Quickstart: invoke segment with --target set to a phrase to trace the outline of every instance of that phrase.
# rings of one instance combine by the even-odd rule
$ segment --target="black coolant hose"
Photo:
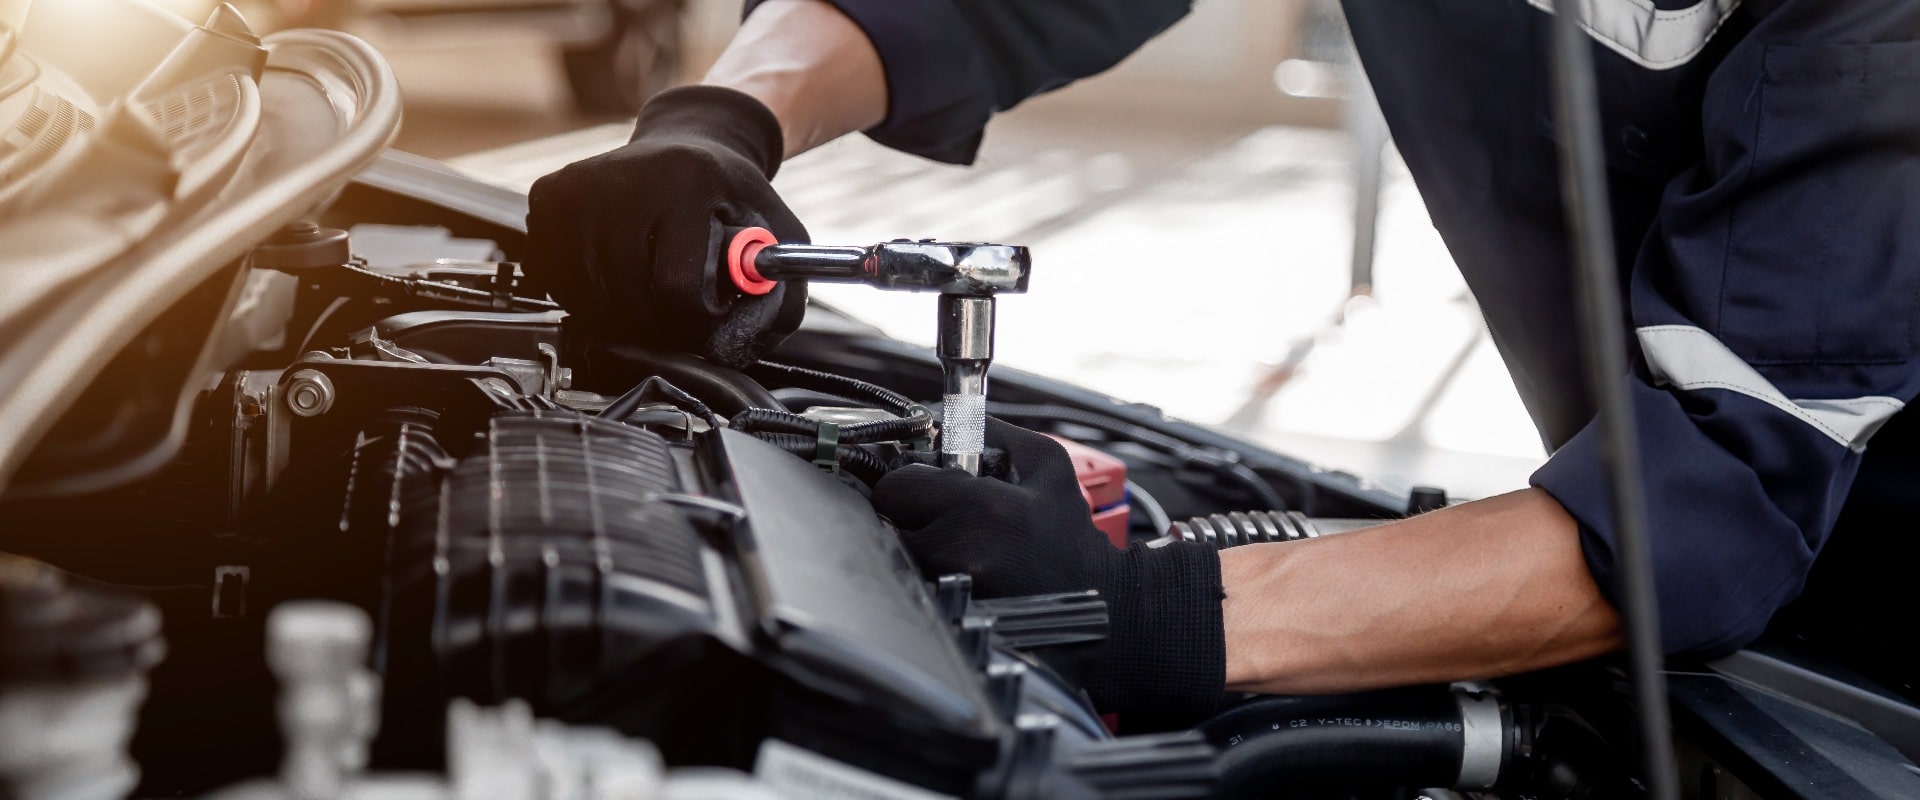
[[[1099,430],[1162,451],[1190,465],[1206,468],[1242,486],[1257,498],[1259,506],[1276,509],[1285,509],[1289,504],[1264,478],[1232,455],[1199,447],[1140,425],[1110,416],[1059,405],[988,402],[987,413],[1010,421],[1037,420],[1066,423]]]
[[[1218,798],[1259,798],[1291,785],[1330,784],[1359,786],[1434,787],[1481,790],[1492,788],[1516,759],[1523,737],[1510,709],[1490,697],[1440,686],[1428,686],[1346,695],[1298,697],[1264,697],[1231,708],[1198,727],[1220,752]]]
[[[703,400],[715,411],[729,417],[749,408],[786,408],[765,387],[740,371],[689,355],[659,351],[631,344],[594,341],[583,349],[584,370],[593,375],[595,384],[617,384],[634,385],[648,378],[657,376]]]
[[[870,486],[875,484],[888,473],[888,466],[876,455],[859,447],[842,444],[835,449],[836,463],[850,474]],[[759,433],[755,437],[804,459],[813,460],[818,453],[819,441],[814,435],[797,435],[774,433]]]

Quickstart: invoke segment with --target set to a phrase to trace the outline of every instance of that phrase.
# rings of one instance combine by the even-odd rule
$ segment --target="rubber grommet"
[[[777,238],[765,228],[750,227],[740,230],[730,241],[727,254],[728,273],[736,287],[745,294],[759,296],[771,293],[778,283],[763,277],[754,265],[754,260],[762,249],[778,242]]]

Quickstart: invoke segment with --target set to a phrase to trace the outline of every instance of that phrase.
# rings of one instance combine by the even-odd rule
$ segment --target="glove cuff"
[[[717,86],[696,85],[669,89],[654,96],[641,108],[630,143],[650,134],[671,133],[689,134],[736,152],[758,166],[770,181],[778,170],[784,156],[784,137],[778,117],[766,106],[754,97],[733,89]]]
[[[1115,555],[1103,592],[1108,602],[1111,632],[1105,656],[1086,688],[1097,707],[1104,711],[1149,715],[1171,721],[1197,721],[1219,706],[1224,693],[1225,651],[1222,603],[1224,596],[1217,549],[1201,543],[1163,541],[1137,544]]]

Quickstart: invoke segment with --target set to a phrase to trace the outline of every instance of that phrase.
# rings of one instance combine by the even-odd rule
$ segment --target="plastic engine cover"
[[[980,670],[961,650],[891,530],[859,495],[807,463],[744,434],[724,430],[701,434],[692,445],[673,445],[647,430],[566,412],[528,411],[496,415],[469,455],[446,458],[418,426],[359,449],[349,501],[349,525],[387,527],[387,577],[381,604],[387,723],[381,752],[389,761],[426,762],[440,746],[439,715],[450,697],[465,696],[486,703],[524,697],[538,714],[574,723],[603,724],[660,742],[670,762],[750,766],[762,740],[776,738],[853,765],[944,793],[973,796],[982,774],[993,771],[1012,726],[987,698]]]

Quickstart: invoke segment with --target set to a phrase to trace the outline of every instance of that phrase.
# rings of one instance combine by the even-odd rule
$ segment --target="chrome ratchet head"
[[[871,252],[871,284],[883,289],[914,291],[928,291],[957,296],[988,296],[1026,293],[1033,263],[1028,248],[1012,245],[899,240],[876,245]]]

